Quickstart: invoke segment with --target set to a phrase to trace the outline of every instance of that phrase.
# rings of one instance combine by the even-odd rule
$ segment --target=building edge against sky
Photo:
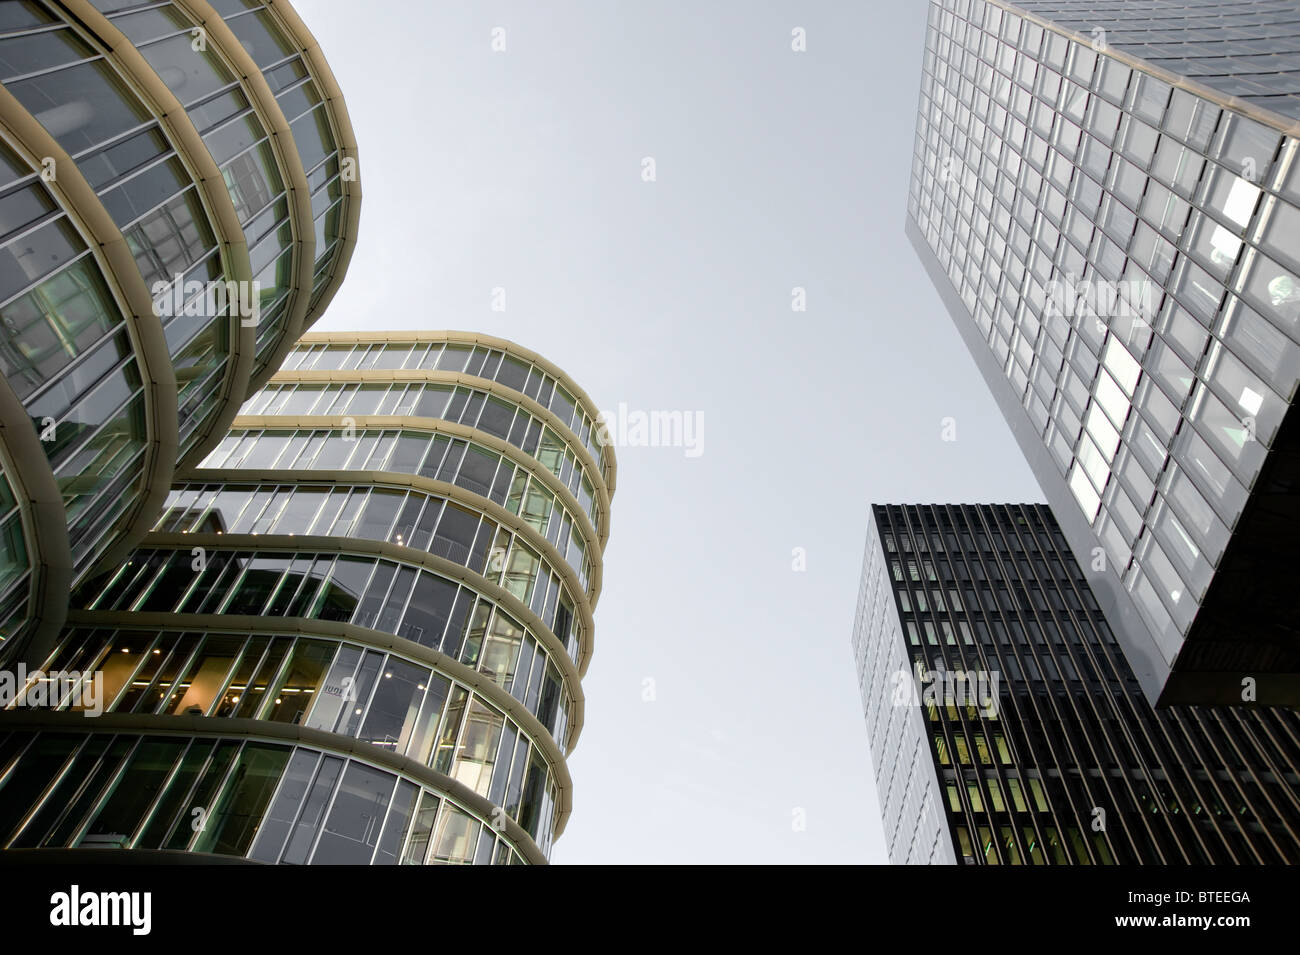
[[[271,374],[298,336],[320,316],[341,283],[355,243],[360,207],[356,144],[340,92],[316,42],[288,3],[187,0],[152,5],[124,0],[41,0],[0,5],[0,198],[12,212],[0,241],[0,309],[5,327],[0,349],[0,546],[4,547],[0,594],[0,657],[34,659],[48,651],[66,615],[69,591],[99,568],[120,562],[151,525],[175,475],[185,473],[221,439],[240,404]]]
[[[570,811],[572,785],[565,763],[584,723],[581,678],[589,663],[616,467],[613,450],[598,442],[597,410],[585,393],[545,359],[509,342],[474,333],[309,333],[235,419],[228,435],[169,495],[162,515],[127,564],[83,585],[46,672],[104,672],[103,714],[90,721],[74,698],[55,712],[12,707],[0,717],[0,760],[8,766],[0,798],[0,843],[10,849],[104,846],[231,855],[267,862],[544,862]],[[64,808],[92,765],[94,799]],[[184,811],[196,801],[209,811],[202,832],[192,831]]]
[[[340,93],[314,39],[284,0],[39,0],[0,5],[0,197],[13,212],[0,266],[5,383],[0,388],[1,657],[22,685],[0,716],[0,849],[75,862],[86,847],[136,850],[132,858],[317,863],[544,863],[572,808],[567,760],[585,721],[581,678],[590,662],[617,466],[590,398],[546,358],[505,340],[464,332],[305,333],[334,296],[355,245],[360,199],[355,142]]]
[[[1146,701],[1048,507],[1027,505],[875,505],[872,509],[852,640],[890,861],[896,864],[954,863],[1003,864],[1228,864],[1300,862],[1300,712],[1285,707],[1181,706],[1154,708]]]
[[[1017,439],[1149,699],[1157,702],[1300,702],[1300,642],[1293,583],[1300,568],[1300,428],[1292,407],[1300,366],[1300,166],[1291,132],[1300,101],[1300,48],[1274,54],[1271,92],[1258,80],[1194,58],[1218,43],[1228,56],[1249,53],[1231,45],[1252,34],[1270,42],[1275,5],[1186,3],[1179,19],[1143,20],[1154,4],[1097,5],[1086,11],[1106,33],[1103,47],[1081,25],[1078,5],[994,0],[936,0],[931,4],[906,231]],[[1088,290],[1113,288],[1100,315]],[[1206,32],[1197,17],[1214,17],[1221,30]]]

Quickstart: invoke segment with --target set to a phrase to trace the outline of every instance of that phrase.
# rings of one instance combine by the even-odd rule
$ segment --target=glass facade
[[[145,399],[134,352],[120,308],[110,294],[102,270],[85,238],[78,232],[37,170],[0,142],[0,202],[12,210],[0,248],[0,281],[8,283],[0,292],[0,314],[5,332],[0,352],[6,382],[45,438],[41,444],[64,501],[73,556],[84,564],[103,535],[132,503],[128,490],[142,479],[145,463]]]
[[[918,708],[895,705],[896,674],[910,672],[911,664],[879,534],[874,521],[869,523],[852,642],[877,787],[887,848],[891,864],[952,864],[956,861],[943,807],[943,792],[932,757],[929,732]]]
[[[274,551],[262,546],[256,553],[216,550],[204,554],[205,570],[195,573],[192,549],[178,552],[142,550],[118,573],[74,596],[74,604],[93,610],[165,613],[287,617],[347,623],[396,635],[470,666],[527,704],[559,741],[563,739],[571,695],[564,685],[573,668],[552,659],[557,641],[551,630],[525,626],[496,602],[451,579],[407,564],[363,554],[322,554]]]
[[[35,33],[22,30],[0,37],[0,43],[31,51],[33,44],[58,45],[57,68],[30,75],[5,76],[4,83],[73,158],[130,247],[141,275],[159,302],[169,302],[177,292],[175,282],[225,282],[229,277],[218,253],[218,242],[190,174],[158,121],[148,111],[141,96],[101,53],[80,37],[68,23],[56,23]],[[185,387],[178,395],[182,445],[203,421],[195,412],[213,410],[208,399],[221,383],[229,349],[229,316],[224,310],[217,314],[185,314],[184,308],[170,310],[164,329],[170,355],[178,367],[186,369]],[[67,121],[67,115],[89,109],[83,122]],[[36,64],[23,57],[15,67],[28,72]],[[193,61],[204,64],[211,58],[192,52]]]
[[[189,467],[208,451],[257,381],[316,317],[347,265],[359,199],[351,132],[341,96],[310,35],[285,3],[97,0],[79,16],[57,2],[6,3],[0,21],[0,82],[8,93],[0,151],[0,351],[5,429],[34,426],[46,458],[9,453],[10,468],[22,465],[26,485],[56,487],[63,506],[57,515],[50,491],[26,506],[29,523],[66,525],[67,549],[47,531],[35,541],[42,554],[26,579],[42,600],[3,596],[5,654],[26,652],[28,643],[47,650],[66,612],[62,576],[84,581],[103,556],[123,550],[157,515],[147,512],[177,466]],[[15,601],[40,608],[40,617],[13,617]],[[260,71],[270,91],[250,77]]]
[[[1287,4],[1162,2],[1092,4],[937,0],[930,6],[909,202],[909,233],[1025,451],[1081,562],[1098,570],[1097,588],[1149,697],[1160,698],[1172,673],[1223,672],[1228,702],[1240,698],[1240,676],[1300,671],[1300,635],[1292,609],[1262,585],[1245,600],[1232,595],[1251,574],[1271,582],[1295,576],[1295,546],[1278,551],[1271,544],[1298,529],[1295,511],[1275,503],[1298,443],[1292,405],[1300,367],[1300,170],[1288,121],[1260,109],[1248,115],[1214,94],[1230,89],[1258,104],[1286,107],[1297,61],[1269,39]],[[1246,70],[1249,50],[1271,56],[1270,93],[1255,97],[1209,69]],[[1177,86],[1158,67],[1181,70],[1207,87]],[[1239,614],[1249,604],[1257,625],[1243,628]]]
[[[489,818],[404,773],[306,746],[218,736],[143,735],[133,733],[16,732],[0,734],[0,847],[156,849],[238,856],[269,864],[518,864],[525,861],[510,839],[497,833]]]
[[[574,619],[574,590],[564,583],[567,575],[578,576],[574,568],[552,564],[545,549],[529,545],[521,528],[509,526],[477,510],[443,496],[391,486],[267,485],[178,485],[169,496],[164,513],[155,530],[185,533],[256,532],[271,535],[346,536],[389,542],[456,562],[504,588],[542,618],[567,643],[581,643]]]
[[[237,425],[203,463],[204,469],[297,472],[376,471],[415,475],[458,487],[502,507],[535,529],[575,572],[586,588],[590,570],[589,551],[600,547],[590,525],[564,504],[563,496],[533,468],[477,442],[434,432],[422,432],[407,428],[355,430],[343,425],[330,429],[250,429]]]
[[[13,729],[8,777],[0,767],[0,848],[107,847],[212,853],[278,863],[545,862],[570,812],[572,785],[565,761],[581,731],[584,707],[580,678],[590,661],[601,560],[614,460],[605,448],[598,471],[580,435],[587,399],[553,369],[543,396],[539,360],[508,342],[477,337],[496,362],[526,369],[519,378],[430,368],[337,367],[326,381],[307,381],[302,370],[279,372],[250,397],[227,437],[184,479],[174,483],[147,537],[119,566],[86,579],[72,593],[70,622],[0,721]],[[32,792],[40,780],[88,777],[98,800],[58,816],[59,787]],[[101,818],[123,784],[149,794],[132,811]],[[439,355],[458,347],[456,332],[420,343],[421,353]],[[209,828],[192,831],[177,806],[201,808]],[[89,735],[67,732],[68,718],[96,714]],[[334,335],[310,335],[294,354],[336,344]],[[49,697],[35,726],[26,699],[39,691]],[[373,344],[348,335],[347,353],[366,353]],[[26,799],[36,812],[4,817],[12,803]],[[565,418],[554,412],[556,393],[570,403]],[[48,674],[80,674],[57,688]]]
[[[1290,0],[1168,0],[1162,3],[1133,3],[1128,0],[1021,0],[1017,7],[1088,36],[1098,28],[1105,29],[1105,43],[1173,74],[1188,77],[1225,95],[1294,119],[1300,119],[1300,12]]]
[[[219,166],[239,218],[249,250],[253,276],[260,286],[260,318],[257,329],[254,380],[268,370],[268,363],[285,334],[295,294],[306,294],[315,306],[339,259],[346,198],[341,177],[343,154],[326,98],[301,48],[271,8],[259,2],[210,4],[263,75],[289,128],[310,191],[312,223],[298,223],[290,216],[285,183],[271,136],[232,67],[222,61],[219,50],[194,51],[190,43],[197,21],[176,3],[142,3],[137,0],[96,0],[95,5],[132,41],[183,104]],[[310,291],[295,292],[294,239],[305,232],[314,236],[313,282]]]
[[[874,506],[854,643],[892,860],[1008,864],[1260,864],[1300,862],[1300,713],[1284,707],[1153,707],[1145,699],[1050,511],[1043,505]]]
[[[43,672],[103,673],[103,712],[251,719],[303,726],[366,742],[440,772],[502,807],[546,852],[551,842],[557,783],[551,768],[555,750],[539,743],[487,696],[430,666],[423,666],[406,656],[346,641],[275,633],[71,630]],[[560,738],[564,737],[564,714],[558,710],[559,678],[543,655],[527,658],[522,672],[503,687]],[[499,633],[472,635],[483,662],[498,656]],[[86,703],[71,688],[51,709],[85,711]]]
[[[30,574],[30,561],[27,542],[22,523],[22,513],[9,480],[0,461],[0,640],[10,635],[26,618],[27,584]]]
[[[351,384],[314,382],[285,383],[265,389],[242,407],[240,415],[303,415],[390,416],[434,418],[464,425],[505,441],[542,462],[569,491],[597,529],[607,526],[607,516],[598,513],[593,486],[582,459],[556,429],[546,426],[542,420],[514,402],[479,389],[418,381],[414,382],[364,382]]]
[[[570,431],[600,466],[607,483],[613,476],[613,455],[604,451],[598,440],[598,409],[574,396],[552,371],[525,357],[509,354],[503,349],[466,341],[436,341],[332,342],[324,340],[308,344],[304,342],[288,355],[283,366],[284,371],[314,371],[383,369],[387,370],[416,369],[461,373],[499,383],[527,397],[557,416],[561,425]]]
[[[258,3],[227,0],[212,4],[263,73],[288,124],[309,182],[315,242],[311,307],[316,306],[337,265],[341,251],[346,198],[342,180],[343,152],[340,146],[336,119],[326,104],[326,93],[300,48],[271,7]],[[259,349],[259,362],[266,354]]]

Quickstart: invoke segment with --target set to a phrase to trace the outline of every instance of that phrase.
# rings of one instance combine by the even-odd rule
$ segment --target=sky
[[[568,762],[574,783],[574,810],[552,853],[552,863],[885,863],[887,858],[850,640],[870,504],[1041,501],[1042,494],[903,232],[927,6],[920,0],[891,3],[606,0],[533,2],[294,0],[339,80],[358,141],[363,199],[358,242],[345,283],[315,330],[465,329],[502,337],[537,351],[566,371],[603,410],[678,411],[696,426],[695,446],[617,447],[617,478],[581,737]],[[944,418],[952,418],[956,440],[944,440]]]

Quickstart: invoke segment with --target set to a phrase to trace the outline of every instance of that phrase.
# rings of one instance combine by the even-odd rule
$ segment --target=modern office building
[[[874,506],[868,536],[853,641],[890,859],[895,863],[1042,864],[1300,863],[1300,711],[1269,706],[1172,706],[1155,709],[1146,699],[1049,508],[1035,505]]]
[[[82,584],[60,641],[41,668],[53,707],[12,706],[0,716],[0,849],[98,848],[212,854],[270,863],[541,863],[564,828],[573,800],[566,760],[584,724],[581,677],[589,664],[616,471],[613,450],[598,441],[597,409],[585,393],[545,359],[506,341],[462,333],[306,334],[278,371],[240,410],[229,431],[171,490],[149,533],[126,562]],[[68,674],[102,674],[102,693],[88,701]]]
[[[0,430],[0,660],[39,659],[50,649],[65,619],[69,592],[100,568],[119,564],[155,521],[175,476],[185,474],[220,442],[240,404],[260,386],[331,300],[345,272],[356,235],[360,199],[355,142],[341,95],[315,41],[287,2],[248,0],[34,0],[0,3]]]
[[[1203,0],[935,0],[930,4],[906,230],[1017,439],[1147,696],[1151,701],[1300,703],[1300,613],[1293,583],[1300,574],[1300,425],[1293,407],[1300,370],[1300,164],[1294,123],[1300,116],[1300,12],[1293,2]]]

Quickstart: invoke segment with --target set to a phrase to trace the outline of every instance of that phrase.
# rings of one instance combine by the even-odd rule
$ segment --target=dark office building
[[[1300,163],[1294,127],[1300,108],[1300,9],[1291,1],[1164,0],[933,0],[929,10],[906,230],[1018,441],[1148,698],[1154,702],[1300,703],[1300,616],[1293,584],[1300,575],[1300,424],[1293,406],[1300,373]]]
[[[873,507],[854,634],[854,647],[891,862],[901,863],[1054,864],[1300,863],[1300,712],[1264,706],[1175,706],[1155,709],[1147,702],[1052,514],[1045,505],[892,505]]]

